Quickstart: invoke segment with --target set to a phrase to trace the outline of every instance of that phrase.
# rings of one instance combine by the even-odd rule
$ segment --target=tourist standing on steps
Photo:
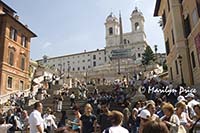
[[[62,94],[60,92],[58,99],[58,105],[57,110],[59,113],[62,109],[62,104],[64,99],[63,98]]]
[[[73,121],[70,121],[69,119],[68,124],[71,125],[72,129],[72,131],[74,131],[76,133],[80,133],[80,121],[81,115],[79,111],[79,107],[78,106],[74,106],[73,109],[74,117]]]
[[[70,99],[71,105],[70,103],[71,109],[75,104],[75,95],[73,91],[72,94],[70,95]]]
[[[0,117],[0,132],[3,133],[7,133],[9,128],[13,127],[12,126],[12,124],[6,124],[6,123],[5,119],[1,116]]]
[[[57,127],[56,123],[55,125],[54,117],[55,116],[51,115],[52,111],[51,108],[47,107],[46,112],[47,113],[43,116],[45,124],[45,129],[46,133],[52,133],[54,128],[55,130]]]
[[[43,108],[43,106],[41,102],[36,102],[34,105],[34,110],[30,115],[29,119],[30,129],[30,133],[44,133],[44,121],[41,115]]]
[[[86,104],[84,110],[84,114],[81,116],[80,121],[81,119],[80,123],[81,127],[81,132],[79,133],[97,133],[96,128],[97,121],[96,116],[92,114],[92,112],[93,108],[92,108],[91,104]]]
[[[104,130],[103,133],[129,133],[129,131],[123,127],[120,125],[122,125],[124,116],[123,115],[121,112],[114,110],[113,111],[112,110],[110,114],[109,112],[110,121],[111,119],[112,126]]]
[[[103,102],[102,101],[101,106],[102,113],[100,114],[98,124],[99,122],[101,132],[102,132],[106,129],[112,126],[109,116],[109,114],[111,111],[109,109],[109,104],[107,102]]]

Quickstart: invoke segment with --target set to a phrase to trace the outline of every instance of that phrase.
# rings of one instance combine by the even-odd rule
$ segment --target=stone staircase
[[[53,85],[52,88],[47,90],[47,93],[51,96],[41,101],[43,104],[43,112],[45,113],[47,107],[50,107],[53,111],[54,105],[54,103],[53,105],[55,91],[59,91],[58,90],[63,87],[60,85]],[[63,103],[62,110],[65,110],[69,119],[72,120],[74,117],[73,112],[70,105],[70,98],[66,96],[63,96],[64,100]],[[80,109],[81,114],[84,113],[84,109],[83,108],[85,104],[88,101],[81,99],[77,99],[77,97],[76,97],[76,102]],[[102,91],[107,92],[112,92],[113,90],[113,86],[108,86],[102,85],[97,87],[100,93]],[[117,110],[122,111],[123,109],[123,107],[119,107],[118,105],[112,104],[111,106],[111,110]],[[29,106],[27,106],[24,108],[28,111],[29,115],[31,113],[33,109],[33,105]],[[55,112],[54,116],[55,115],[57,119],[58,122],[61,117],[61,112]],[[74,91],[76,96],[78,93],[78,88],[71,88],[69,93],[70,95],[72,91]],[[94,86],[87,86],[89,93],[95,92],[94,91]],[[127,89],[127,90],[130,96],[130,88]],[[96,109],[96,107],[93,108]]]

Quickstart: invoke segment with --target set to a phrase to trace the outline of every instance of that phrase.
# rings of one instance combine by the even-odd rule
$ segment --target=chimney
[[[26,23],[25,27],[28,28],[28,25]]]
[[[17,15],[15,15],[15,19],[18,20],[19,20],[19,16]]]

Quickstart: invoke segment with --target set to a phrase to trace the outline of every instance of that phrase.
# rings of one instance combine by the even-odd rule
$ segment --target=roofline
[[[158,16],[158,12],[160,8],[160,6],[161,0],[156,0],[156,5],[154,11],[154,17]]]
[[[9,9],[15,13],[18,13],[14,10],[1,0],[0,0],[0,4],[1,3]]]
[[[65,55],[61,56],[57,56],[49,58],[48,57],[48,61],[49,59],[53,59],[65,57],[74,56],[78,55],[91,53],[99,51],[105,51],[105,47],[104,49],[95,50],[91,51],[78,53],[74,54]],[[42,61],[44,59],[38,59],[40,60],[35,60],[38,61]]]
[[[8,14],[4,13],[6,14],[1,14],[0,16],[6,16],[6,15],[15,21],[27,30],[34,36],[31,37],[36,37],[38,36],[34,33],[28,28],[23,24],[12,16]]]

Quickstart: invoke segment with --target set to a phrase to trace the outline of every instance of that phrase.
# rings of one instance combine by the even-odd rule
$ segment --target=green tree
[[[150,46],[148,45],[145,51],[142,55],[142,64],[145,65],[149,65],[151,61],[154,61],[154,54]]]

